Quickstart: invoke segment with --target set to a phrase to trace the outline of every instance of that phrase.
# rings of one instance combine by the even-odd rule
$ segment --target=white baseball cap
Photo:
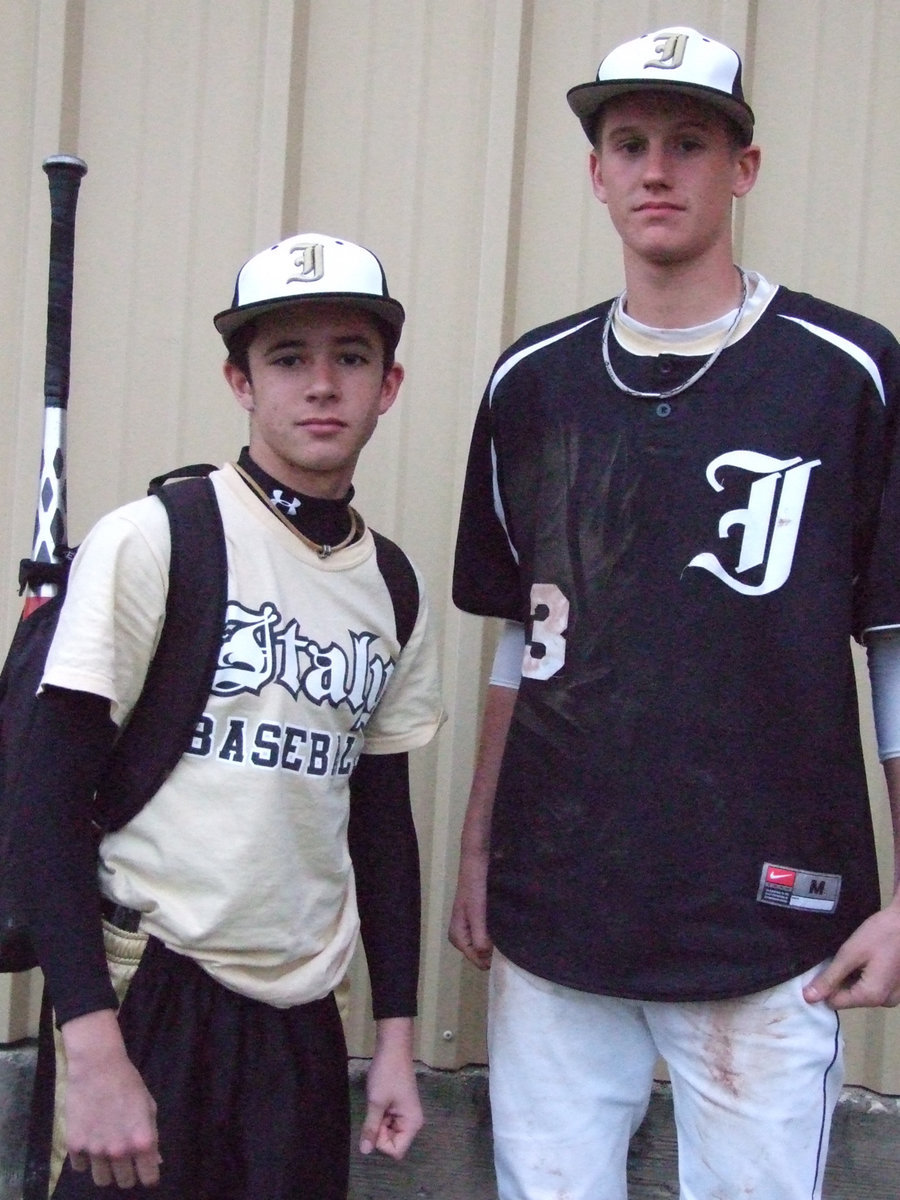
[[[301,233],[280,242],[260,252],[243,265],[237,276],[232,306],[214,316],[214,324],[226,343],[240,326],[264,313],[304,301],[329,302],[368,311],[385,322],[399,339],[405,317],[403,306],[389,295],[384,270],[379,260],[371,251],[349,241],[317,233]]]
[[[595,81],[573,87],[567,94],[568,104],[578,117],[589,139],[593,138],[597,115],[602,106],[616,96],[649,89],[675,88],[717,108],[736,124],[746,145],[753,140],[754,114],[744,99],[741,80],[742,61],[735,51],[689,27],[674,26],[641,36],[612,50],[600,63]]]

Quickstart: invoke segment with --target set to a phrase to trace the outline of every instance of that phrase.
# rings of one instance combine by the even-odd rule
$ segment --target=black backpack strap
[[[113,751],[98,798],[98,815],[103,828],[118,828],[131,819],[158,790],[186,750],[209,696],[218,660],[227,603],[227,561],[223,526],[212,482],[206,477],[196,477],[196,471],[216,469],[193,467],[152,481],[151,488],[167,509],[171,531],[171,559],[165,619],[157,650],[151,663],[141,695]],[[165,478],[181,478],[185,471],[190,476],[165,486]]]
[[[211,475],[218,468],[211,464],[200,463],[192,464],[170,470],[153,478],[149,481],[147,491],[149,495],[156,495],[160,496],[164,486],[171,481]]]
[[[406,645],[414,629],[418,616],[420,601],[418,582],[412,564],[403,550],[384,535],[371,530],[375,543],[378,566],[390,593],[394,610],[396,632],[401,649]]]

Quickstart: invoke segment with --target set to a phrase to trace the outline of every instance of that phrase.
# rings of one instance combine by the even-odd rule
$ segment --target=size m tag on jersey
[[[764,862],[761,874],[757,900],[762,903],[783,907],[827,913],[833,913],[836,909],[840,892],[842,877],[838,875],[815,873]]]

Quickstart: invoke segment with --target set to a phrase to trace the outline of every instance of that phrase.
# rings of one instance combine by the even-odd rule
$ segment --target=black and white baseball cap
[[[398,301],[390,297],[382,264],[372,252],[352,242],[317,233],[301,233],[280,242],[260,252],[243,265],[237,276],[232,306],[214,316],[215,327],[227,343],[240,326],[267,312],[306,301],[334,303],[370,312],[385,322],[398,340],[405,318],[404,309]]]
[[[742,67],[740,56],[726,45],[709,38],[690,27],[674,26],[641,36],[612,50],[600,63],[595,81],[575,86],[566,93],[569,106],[578,117],[589,139],[593,138],[597,115],[604,104],[620,95],[651,89],[675,88],[719,109],[736,124],[746,145],[753,140],[754,114],[744,98],[741,79]]]

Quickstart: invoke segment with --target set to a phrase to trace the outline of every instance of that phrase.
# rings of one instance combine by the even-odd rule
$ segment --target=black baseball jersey
[[[900,626],[900,482],[896,448],[900,346],[883,326],[804,294],[765,285],[771,297],[750,328],[686,391],[670,398],[637,399],[612,385],[600,351],[607,303],[528,333],[501,357],[486,392],[473,434],[457,548],[453,598],[463,610],[527,623],[522,680],[493,809],[488,925],[499,950],[523,968],[555,982],[593,992],[660,1000],[710,999],[750,993],[794,976],[828,956],[880,904],[850,643],[871,628]],[[665,392],[694,373],[706,357],[629,354],[611,337],[610,355],[618,376],[639,390]]]

